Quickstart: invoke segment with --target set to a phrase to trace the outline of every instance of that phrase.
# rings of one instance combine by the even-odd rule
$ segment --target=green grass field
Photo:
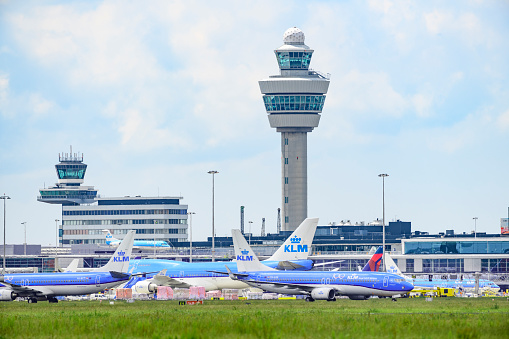
[[[275,338],[509,338],[509,298],[435,298],[431,303],[422,298],[411,299],[400,299],[396,302],[386,299],[372,299],[360,302],[341,298],[336,302],[318,301],[311,304],[300,300],[205,301],[203,305],[190,305],[180,306],[177,301],[136,301],[132,303],[116,300],[113,306],[107,302],[89,301],[28,304],[24,302],[0,302],[0,338],[27,338],[31,337],[62,338]]]

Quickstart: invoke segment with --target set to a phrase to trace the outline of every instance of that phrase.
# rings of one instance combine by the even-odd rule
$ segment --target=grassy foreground
[[[136,301],[132,303],[116,300],[113,306],[107,302],[89,301],[28,304],[24,302],[0,302],[0,338],[58,337],[63,338],[236,338],[420,338],[509,338],[509,300],[505,298],[483,298],[475,299],[453,298],[437,298],[430,302],[418,297],[417,299],[400,299],[396,302],[386,299],[372,299],[365,301],[354,301],[343,299],[333,302],[320,301],[309,303],[299,300],[205,301],[203,305],[192,305],[179,306],[177,301]]]

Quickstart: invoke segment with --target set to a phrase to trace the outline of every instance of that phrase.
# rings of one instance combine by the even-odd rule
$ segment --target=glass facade
[[[56,166],[57,174],[59,179],[84,179],[85,174],[87,166],[88,165],[82,164],[59,164],[57,165]]]
[[[117,220],[64,220],[63,225],[67,226],[71,225],[75,225],[79,226],[84,225],[120,225],[125,224],[129,225],[134,224],[180,224],[184,225],[187,224],[187,219],[121,219]]]
[[[81,199],[92,199],[96,197],[97,195],[97,191],[89,190],[52,190],[50,191],[46,190],[44,191],[40,191],[41,197],[44,198],[70,198],[75,197]]]
[[[40,272],[46,272],[50,273],[55,271],[55,259],[46,257],[21,257],[17,258],[6,258],[6,268],[14,268],[33,267],[37,267]]]
[[[501,259],[481,259],[481,272],[500,273],[508,273],[509,271],[509,259],[505,258]]]
[[[325,99],[325,95],[264,95],[263,100],[265,105],[266,111],[270,112],[275,111],[314,111],[318,113],[322,111]]]
[[[312,52],[297,52],[281,51],[277,51],[276,55],[279,67],[282,70],[308,70],[310,62],[312,56]]]
[[[442,241],[420,242],[405,242],[405,254],[505,254],[509,253],[509,241],[491,241]]]
[[[464,259],[423,259],[422,263],[423,273],[464,273]]]
[[[181,229],[176,228],[174,229],[135,229],[136,234],[187,234],[187,230],[185,228]],[[86,230],[80,229],[78,230],[64,230],[63,234],[68,235],[101,235],[103,230]],[[113,235],[126,234],[130,230],[124,229],[118,229],[114,230],[110,230]],[[152,238],[146,240],[154,240]],[[142,239],[136,239],[139,240],[144,240]]]
[[[88,215],[137,215],[160,214],[170,214],[187,215],[187,209],[158,209],[142,210],[136,209],[138,210],[86,210],[64,211],[61,213],[65,216]]]
[[[413,273],[414,271],[414,259],[407,259],[406,262],[406,272],[409,273]]]

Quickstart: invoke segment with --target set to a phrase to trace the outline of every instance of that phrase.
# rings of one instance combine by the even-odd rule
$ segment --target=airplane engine
[[[134,287],[136,293],[145,294],[155,293],[157,289],[157,285],[153,283],[149,280],[142,280],[144,281],[137,282]]]
[[[311,298],[315,299],[316,300],[334,300],[335,298],[335,290],[332,288],[316,288],[311,291]]]
[[[348,297],[352,300],[367,300],[369,297],[370,296],[362,295],[348,295]]]
[[[12,301],[16,299],[17,295],[11,290],[3,289],[5,290],[0,290],[0,301]]]

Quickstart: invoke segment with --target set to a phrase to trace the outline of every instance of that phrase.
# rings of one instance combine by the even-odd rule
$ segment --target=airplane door
[[[388,285],[389,277],[387,276],[385,276],[383,282],[383,287],[388,287]]]
[[[327,278],[325,284],[329,285],[331,283],[331,279],[329,278]]]
[[[179,274],[180,278],[183,278],[184,276],[184,271],[180,271]]]
[[[324,278],[321,279],[321,284],[324,284],[322,285],[326,284],[326,279]]]
[[[100,287],[100,277],[98,274],[95,278],[95,283],[97,287]]]
[[[29,284],[29,280],[27,279],[25,279],[21,281],[21,286],[28,286]]]

